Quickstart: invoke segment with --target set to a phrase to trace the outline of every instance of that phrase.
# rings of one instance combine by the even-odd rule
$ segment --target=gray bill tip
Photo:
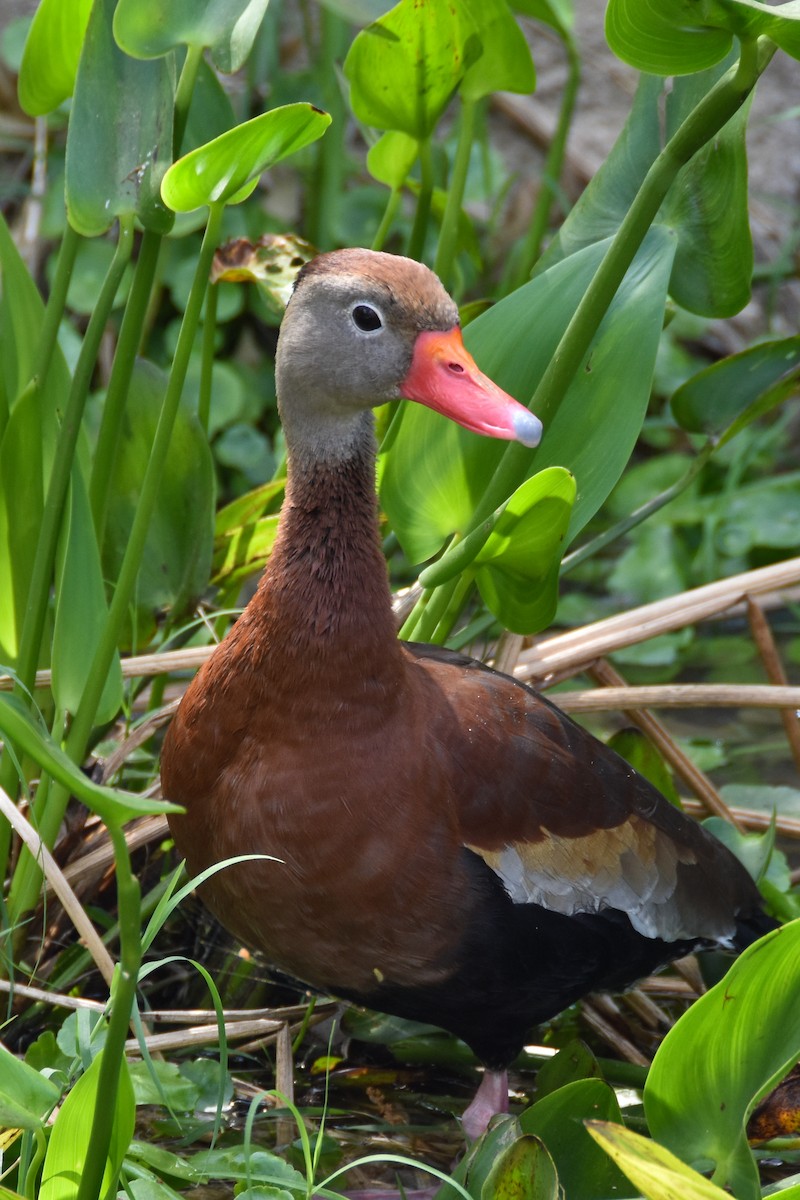
[[[525,411],[514,414],[513,427],[517,440],[525,446],[531,449],[539,445],[543,430],[541,421],[532,413]]]

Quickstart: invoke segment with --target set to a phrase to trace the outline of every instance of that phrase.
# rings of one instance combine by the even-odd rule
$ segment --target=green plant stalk
[[[188,45],[186,54],[176,90],[174,106],[173,127],[173,155],[176,159],[180,155],[193,92],[197,75],[205,48],[201,45]]]
[[[525,237],[518,260],[511,269],[508,291],[513,291],[528,279],[535,264],[540,256],[543,239],[547,231],[553,203],[558,193],[568,137],[581,80],[581,66],[580,57],[574,44],[570,41],[565,44],[568,58],[568,74],[562,98],[557,125],[543,165],[540,188],[528,231]]]
[[[72,761],[79,764],[84,758],[107,675],[115,654],[121,630],[133,595],[162,476],[166,468],[170,442],[200,315],[211,263],[219,235],[225,205],[219,203],[211,206],[193,283],[177,342],[170,376],[136,512],[106,622],[98,642],[84,691],[64,747]],[[19,914],[27,911],[35,901],[41,875],[39,865],[25,850],[14,874],[9,899],[9,915],[13,924]],[[52,790],[46,811],[37,814],[39,832],[46,845],[52,846],[69,798],[69,790],[59,783]]]
[[[47,614],[56,551],[83,413],[102,335],[124,270],[130,258],[133,244],[133,216],[121,221],[117,247],[86,331],[73,378],[58,438],[52,471],[47,490],[41,528],[33,563],[27,608],[25,613],[16,668],[18,680],[14,690],[26,703],[33,688]],[[16,771],[10,756],[4,754],[0,767],[0,786],[11,795],[16,795]],[[3,824],[0,828],[0,873],[6,874],[11,831]]]
[[[727,122],[743,105],[778,47],[766,39],[743,42],[739,63],[723,76],[684,121],[654,161],[571,320],[532,398],[530,406],[534,412],[550,411],[566,393],[630,265],[653,222],[670,187],[681,169]],[[514,442],[505,451],[464,533],[465,537],[475,530],[523,481],[531,460],[530,451]],[[436,589],[427,600],[428,605],[436,602]]]
[[[145,321],[162,240],[160,235],[146,230],[142,239],[131,288],[122,321],[107,389],[93,462],[89,493],[98,545],[102,549],[111,483],[115,470],[129,385]]]
[[[322,83],[323,89],[323,107],[330,113],[332,121],[325,137],[317,143],[316,156],[315,185],[309,194],[309,240],[321,250],[330,250],[337,244],[336,231],[338,210],[342,202],[344,173],[347,157],[345,143],[347,124],[345,104],[337,73],[337,63],[341,61],[346,51],[350,32],[347,23],[323,4],[319,9]]]
[[[121,942],[120,959],[112,986],[110,1017],[100,1072],[95,1110],[91,1127],[91,1135],[76,1200],[98,1200],[101,1194],[102,1182],[112,1135],[120,1073],[125,1060],[125,1044],[134,1004],[141,957],[140,934],[140,891],[138,882],[133,875],[126,841],[122,827],[111,825],[108,830],[114,846]]]
[[[23,1193],[27,1200],[35,1200],[37,1193],[37,1176],[41,1165],[44,1159],[47,1147],[47,1141],[43,1129],[37,1129],[33,1131],[33,1136],[36,1142],[36,1148],[24,1172],[24,1184]]]
[[[464,100],[461,107],[458,140],[437,249],[433,268],[447,287],[452,279],[460,216],[474,137],[475,127],[476,101]]]
[[[207,290],[203,323],[201,368],[198,407],[198,418],[206,435],[208,434],[212,389],[218,295],[220,287],[215,283],[210,283]]]
[[[447,583],[423,595],[400,632],[400,636],[406,639],[424,642],[431,641],[438,625],[450,605],[452,597],[459,584],[459,577],[455,577]]]
[[[460,614],[473,587],[474,577],[472,571],[465,571],[460,574],[450,595],[449,601],[429,639],[433,643],[441,645],[445,644]]]
[[[402,188],[392,188],[390,193],[384,213],[370,248],[376,251],[382,250],[385,241],[393,222],[399,206],[402,195]]]
[[[422,261],[431,209],[433,190],[433,168],[430,136],[419,141],[420,186],[414,222],[408,246],[408,257]]]
[[[63,239],[59,251],[52,285],[45,309],[34,371],[39,387],[43,386],[48,372],[57,340],[58,331],[64,314],[68,289],[81,236],[67,223]]]
[[[562,560],[561,571],[562,575],[572,570],[583,562],[601,551],[664,507],[688,488],[693,481],[701,472],[720,444],[711,438],[701,449],[683,476],[672,485],[629,514],[609,528],[587,542]]]

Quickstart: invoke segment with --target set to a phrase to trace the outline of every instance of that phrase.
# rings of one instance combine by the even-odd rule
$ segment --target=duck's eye
[[[363,304],[357,304],[352,311],[352,318],[357,328],[363,332],[374,332],[382,327],[382,320],[380,315],[373,307]]]

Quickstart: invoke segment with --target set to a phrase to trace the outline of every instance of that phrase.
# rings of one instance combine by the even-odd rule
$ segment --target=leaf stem
[[[395,217],[402,195],[402,188],[393,188],[390,192],[386,207],[377,231],[371,245],[371,249],[377,251],[382,249],[385,241]]]
[[[429,136],[419,141],[420,186],[414,223],[408,246],[408,257],[421,261],[424,253],[433,193],[433,173],[431,143]]]
[[[196,45],[190,44],[187,48],[186,54],[176,90],[173,121],[173,155],[177,158],[181,151],[193,92],[199,67],[203,57],[204,47],[200,44]]]
[[[198,407],[198,418],[204,431],[208,436],[215,348],[217,305],[219,290],[218,284],[210,282],[206,294],[203,318],[201,368]]]
[[[449,181],[446,203],[433,270],[447,286],[452,278],[459,222],[475,131],[476,101],[464,100],[461,106],[458,140],[451,177]]]

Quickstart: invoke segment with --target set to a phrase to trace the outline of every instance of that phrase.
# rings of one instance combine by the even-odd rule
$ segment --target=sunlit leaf
[[[419,144],[416,138],[397,130],[388,130],[370,148],[367,155],[367,167],[370,173],[375,179],[391,188],[399,188],[404,184],[415,162],[419,152]]]
[[[757,344],[738,354],[727,357],[697,373],[676,391],[671,400],[672,414],[683,429],[719,437],[728,431],[729,436],[778,403],[796,383],[800,370],[800,337],[796,336]]]
[[[41,0],[34,14],[24,49],[20,67],[18,90],[20,105],[30,116],[39,116],[51,112],[73,93],[79,58],[92,6],[92,0]]]
[[[680,799],[674,780],[664,759],[652,741],[638,728],[626,728],[615,733],[608,740],[608,745],[633,766],[636,771],[650,781],[673,805],[680,807]]]
[[[746,950],[733,964],[724,979],[700,999],[682,1017],[665,1038],[654,1059],[644,1091],[645,1110],[652,1136],[687,1161],[710,1159],[716,1164],[716,1178],[742,1200],[753,1200],[760,1195],[757,1170],[746,1140],[745,1121],[754,1104],[783,1076],[800,1055],[800,920],[767,935]]]
[[[26,1062],[16,1057],[0,1043],[0,1126],[32,1130],[41,1129],[44,1121],[58,1102],[61,1092],[53,1081],[41,1074]]]
[[[727,1193],[694,1170],[657,1143],[619,1124],[603,1121],[589,1121],[587,1130],[648,1200],[719,1200],[725,1200]]]
[[[251,194],[262,172],[279,161],[321,137],[330,123],[330,116],[310,104],[296,103],[272,110],[238,126],[182,157],[167,171],[162,183],[162,194],[165,202],[176,212],[187,212],[211,203],[237,204]]]
[[[468,68],[481,54],[481,45],[474,23],[462,5],[441,4],[438,0],[401,0],[395,7],[357,35],[345,60],[344,73],[351,86],[351,104],[356,118],[380,130],[399,130],[418,140],[429,138]]]
[[[93,1129],[93,1119],[97,1103],[114,1104],[114,1119],[108,1156],[103,1176],[101,1195],[105,1195],[116,1182],[121,1164],[133,1134],[135,1119],[135,1103],[126,1060],[122,1059],[116,1096],[100,1097],[98,1091],[103,1055],[101,1051],[73,1087],[62,1104],[50,1137],[42,1171],[42,1181],[38,1194],[39,1200],[76,1200],[81,1182],[83,1168],[87,1160]]]
[[[601,1072],[597,1060],[587,1045],[578,1039],[574,1039],[561,1047],[556,1055],[542,1063],[536,1074],[536,1094],[539,1099],[569,1084],[580,1080],[601,1077]]]
[[[554,28],[565,41],[571,40],[574,27],[574,8],[572,0],[513,0],[512,7],[516,10],[534,18]]]
[[[78,69],[66,148],[66,196],[68,216],[72,227],[89,238],[105,232],[115,219],[124,214],[135,214],[146,228],[166,233],[174,219],[161,202],[159,190],[162,177],[171,156],[174,68],[172,60],[141,62],[122,52],[114,40],[111,27],[116,0],[96,0],[90,18]]]
[[[522,93],[532,92],[536,84],[535,70],[529,47],[523,33],[510,11],[506,0],[464,0],[466,10],[472,18],[481,41],[482,50],[478,59],[468,68],[458,90],[464,100],[474,101],[500,90]]]
[[[119,44],[129,55],[145,59],[159,57],[180,46],[210,47],[215,65],[224,73],[233,73],[241,67],[247,58],[267,7],[269,0],[171,0],[167,5],[161,0],[119,0],[114,21],[114,32]]]
[[[558,575],[576,489],[574,476],[560,467],[551,467],[526,480],[512,496],[476,559],[476,581],[482,597],[489,610],[510,630],[521,633],[535,633],[552,622],[558,602]]]

